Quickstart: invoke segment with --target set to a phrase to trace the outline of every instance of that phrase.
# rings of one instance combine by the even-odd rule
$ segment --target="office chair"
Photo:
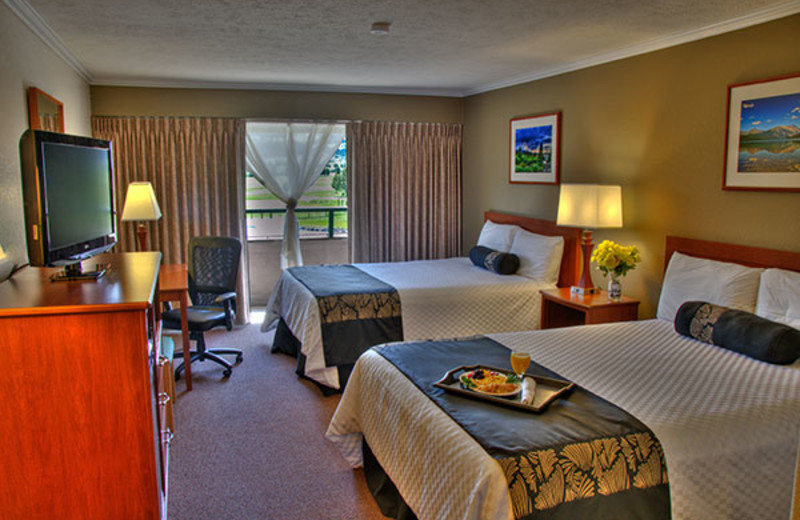
[[[190,351],[190,362],[208,360],[213,361],[224,367],[223,377],[228,378],[232,372],[232,364],[221,355],[236,355],[236,363],[242,362],[243,352],[237,349],[206,349],[204,332],[223,325],[229,331],[233,328],[236,306],[236,286],[242,245],[238,239],[226,237],[194,237],[189,241],[188,260],[188,284],[189,294],[192,304],[187,310],[190,339],[196,340],[196,350]],[[163,328],[181,330],[180,309],[172,309],[161,313]],[[178,380],[187,360],[184,360],[175,370],[175,379]],[[184,357],[177,348],[174,357]]]

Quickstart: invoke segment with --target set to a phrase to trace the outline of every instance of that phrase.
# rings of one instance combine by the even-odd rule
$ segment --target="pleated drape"
[[[164,263],[183,263],[187,261],[187,247],[190,237],[208,235],[236,237],[243,243],[243,251],[239,274],[237,323],[245,323],[249,312],[249,293],[247,285],[247,246],[245,220],[245,173],[244,169],[245,125],[244,120],[228,118],[143,117],[116,117],[94,116],[92,120],[94,137],[113,141],[117,208],[121,215],[128,184],[134,181],[148,181],[152,184],[162,212],[162,219],[147,224],[151,249],[162,251]],[[119,222],[117,251],[136,251],[135,222]]]
[[[347,125],[348,171],[348,204],[351,208],[349,220],[352,262],[384,262],[444,258],[461,255],[461,220],[462,128],[461,124],[392,122],[352,122]]]

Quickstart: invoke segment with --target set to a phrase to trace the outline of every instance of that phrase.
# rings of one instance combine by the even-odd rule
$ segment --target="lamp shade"
[[[0,245],[0,282],[6,279],[10,275],[14,268],[14,265],[10,258],[8,257]]]
[[[599,228],[615,228],[622,227],[622,213],[621,186],[611,185],[576,184],[562,184],[560,190],[557,219],[557,225],[594,229]]]
[[[157,220],[161,218],[161,211],[151,184],[148,182],[133,182],[129,184],[122,215],[122,221],[138,221]]]

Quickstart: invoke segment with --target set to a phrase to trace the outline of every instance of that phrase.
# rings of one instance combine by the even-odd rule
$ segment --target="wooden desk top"
[[[18,272],[10,279],[0,283],[0,316],[102,312],[108,312],[108,306],[112,305],[121,309],[146,308],[153,302],[161,257],[161,252],[133,252],[114,254],[109,253],[97,256],[83,262],[83,271],[93,270],[96,264],[106,264],[107,273],[97,281],[51,282],[49,277],[61,269],[28,267]]]
[[[178,291],[184,291],[188,290],[188,274],[186,264],[166,264],[161,267],[159,274],[159,290],[163,292]]]

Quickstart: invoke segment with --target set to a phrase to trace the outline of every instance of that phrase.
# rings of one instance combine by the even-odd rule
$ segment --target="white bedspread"
[[[501,276],[473,265],[467,257],[446,259],[388,263],[354,264],[367,273],[397,288],[402,303],[403,339],[410,340],[463,336],[481,333],[538,329],[541,301],[539,290],[555,286],[514,275]],[[269,299],[261,331],[266,331],[277,326],[278,319],[282,317],[294,335],[301,343],[301,351],[306,357],[305,374],[310,378],[332,388],[340,388],[336,367],[325,367],[318,306],[310,291],[287,272],[283,272]]]
[[[646,423],[656,434],[664,447],[670,481],[672,516],[675,520],[789,519],[794,469],[800,438],[800,370],[768,364],[675,334],[671,322],[651,320],[513,334],[495,334],[489,336],[511,348],[529,351],[534,360],[616,404]],[[326,434],[354,467],[361,464],[360,442],[363,434],[381,464],[420,519],[512,519],[506,481],[499,465],[465,432],[379,354],[369,350],[357,363]]]

